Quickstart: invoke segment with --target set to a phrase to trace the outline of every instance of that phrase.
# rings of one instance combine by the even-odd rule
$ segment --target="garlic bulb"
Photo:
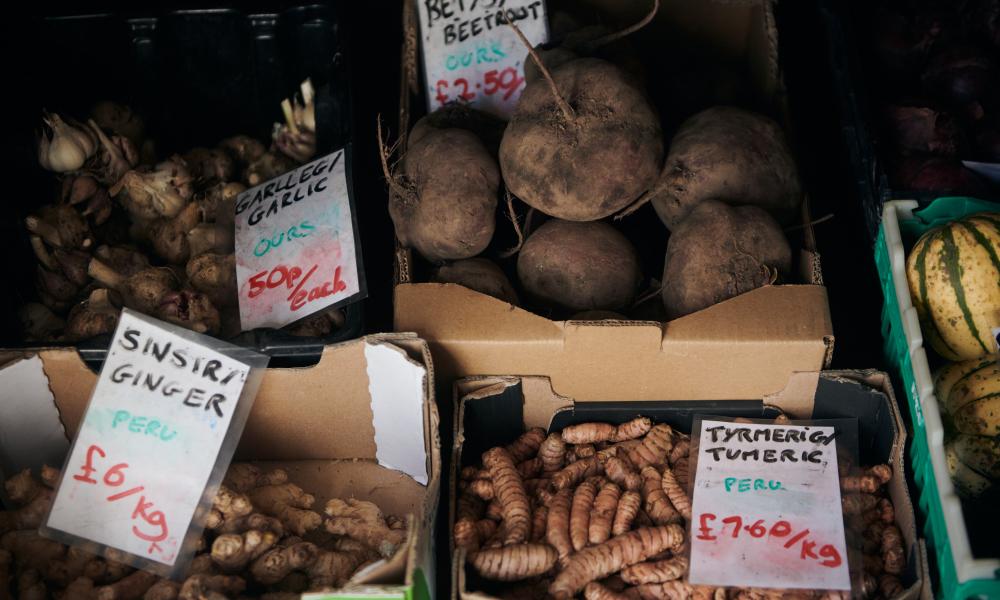
[[[197,290],[207,295],[214,305],[221,307],[232,307],[238,303],[237,290],[235,254],[206,253],[192,258],[186,267],[186,274],[190,285]]]
[[[240,163],[245,165],[254,162],[264,154],[266,149],[262,143],[257,140],[246,135],[241,134],[222,140],[218,145],[218,147],[228,152]]]
[[[77,123],[64,121],[57,113],[47,114],[42,118],[49,131],[44,131],[39,135],[38,152],[39,164],[46,170],[57,172],[71,172],[81,169],[86,162],[94,153],[97,147],[96,142],[91,131],[86,127]]]
[[[132,216],[134,220],[147,221],[161,217],[174,217],[186,206],[193,196],[193,180],[183,159],[176,155],[158,164],[151,170],[133,170],[126,173],[116,185],[111,188],[112,195],[118,196],[121,202]]]

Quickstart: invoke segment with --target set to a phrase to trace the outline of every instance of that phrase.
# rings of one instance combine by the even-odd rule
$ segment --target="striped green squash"
[[[984,357],[946,365],[935,374],[935,393],[942,410],[942,418],[946,426],[946,450],[951,478],[957,489],[964,496],[975,497],[990,487],[1000,476],[1000,361],[1000,355],[995,354]]]
[[[907,277],[913,303],[920,319],[924,336],[938,354],[949,360],[961,360],[977,358],[998,351],[991,329],[1000,327],[1000,213],[976,213],[927,232],[918,240],[907,259]]]

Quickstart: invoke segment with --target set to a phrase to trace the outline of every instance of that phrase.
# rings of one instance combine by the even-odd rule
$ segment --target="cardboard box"
[[[396,249],[395,330],[416,332],[429,342],[442,383],[464,376],[495,373],[550,376],[553,388],[566,396],[622,400],[758,398],[779,390],[793,371],[818,371],[830,363],[834,339],[828,303],[808,216],[800,233],[797,283],[758,289],[693,314],[668,322],[630,321],[554,321],[458,285],[424,283],[410,248]],[[676,67],[679,52],[692,48],[741,73],[750,86],[749,106],[776,116],[787,115],[777,60],[777,41],[771,1],[723,2],[700,0],[662,2],[657,17],[648,27],[628,39],[639,49],[652,86],[657,81],[653,75]],[[412,108],[408,89],[421,90],[415,68],[416,47],[406,46],[400,130],[406,130],[420,110]],[[622,23],[635,22],[649,10],[651,3],[644,0],[616,1],[588,1]],[[644,383],[626,397],[616,382],[624,378]],[[665,252],[666,229],[656,241]],[[408,37],[413,45],[419,37],[413,29]],[[405,24],[417,27],[414,12]],[[727,372],[728,377],[709,377],[705,374]],[[653,240],[633,240],[639,246]]]
[[[291,480],[316,496],[319,508],[332,497],[353,497],[375,501],[387,514],[412,515],[407,546],[392,558],[360,572],[343,591],[302,598],[360,598],[376,592],[379,598],[434,599],[435,567],[433,535],[438,503],[441,467],[438,411],[433,399],[433,370],[427,344],[411,334],[382,334],[324,348],[319,364],[305,368],[267,370],[234,459],[266,466],[287,468]],[[73,349],[59,348],[30,353],[3,353],[6,369],[22,369],[26,378],[35,370],[42,379],[14,381],[7,377],[0,391],[0,413],[6,426],[0,423],[1,452],[8,472],[18,460],[6,435],[12,425],[27,428],[32,436],[73,438],[97,378]],[[28,396],[42,410],[15,406],[28,388],[44,390],[47,377],[48,402],[39,402],[38,393]],[[26,411],[33,423],[9,421],[10,412]]]
[[[479,464],[481,453],[493,446],[509,443],[528,428],[537,427],[557,431],[570,424],[592,421],[620,423],[640,415],[647,416],[688,433],[695,414],[773,418],[777,414],[771,407],[779,408],[793,419],[858,418],[858,458],[863,465],[887,463],[893,467],[893,479],[886,485],[906,547],[907,564],[901,578],[907,589],[896,600],[931,599],[926,550],[922,540],[918,539],[913,510],[906,484],[903,457],[906,437],[887,374],[874,371],[828,371],[794,374],[780,392],[756,400],[704,401],[619,401],[587,402],[557,394],[548,380],[541,377],[474,377],[456,381],[454,389],[456,407],[454,441],[450,482],[455,482],[462,467]],[[449,541],[452,557],[452,598],[483,600],[493,598],[479,576],[465,566],[465,551],[456,549]],[[453,484],[449,492],[449,531],[454,521],[456,505],[456,490]],[[622,386],[629,390],[633,387],[626,383]]]

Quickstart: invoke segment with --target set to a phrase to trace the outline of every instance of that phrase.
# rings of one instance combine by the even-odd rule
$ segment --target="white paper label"
[[[345,167],[345,150],[339,150],[246,191],[237,198],[235,244],[241,327],[246,330],[262,327],[279,328],[327,307],[359,299],[363,293]]]
[[[123,312],[97,384],[82,421],[46,526],[166,565],[173,565],[213,468],[251,367],[160,327],[128,311]]]
[[[966,160],[961,162],[964,166],[977,174],[993,183],[1000,183],[1000,164],[996,163],[991,163],[971,161]]]
[[[528,57],[528,50],[508,24],[508,19],[518,27],[533,46],[548,41],[546,8],[543,0],[419,0],[418,7],[421,31],[424,68],[429,112],[451,102],[461,102],[502,117],[510,117],[524,87],[524,64]]]
[[[738,423],[704,420],[701,425],[692,507],[690,579],[691,584],[750,587],[849,590],[850,586],[841,504],[834,427],[825,427]]]

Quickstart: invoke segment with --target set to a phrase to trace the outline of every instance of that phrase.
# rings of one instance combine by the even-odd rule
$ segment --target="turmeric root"
[[[617,536],[599,545],[583,549],[570,557],[565,568],[558,574],[549,589],[549,593],[558,600],[568,600],[581,591],[589,582],[606,577],[626,567],[643,561],[652,556],[682,543],[684,538],[684,529],[677,524],[641,529]]]
[[[668,467],[662,472],[661,479],[662,488],[673,506],[681,515],[685,520],[691,520],[691,503],[684,488],[681,487],[670,468]]]
[[[578,551],[587,546],[589,531],[589,522],[598,488],[601,484],[599,479],[591,478],[579,485],[574,492],[572,501],[570,517],[570,536],[574,550]]]
[[[177,600],[211,600],[222,599],[242,593],[246,587],[245,581],[240,577],[228,575],[209,575],[200,574],[191,576],[182,584]]]
[[[886,573],[879,578],[879,588],[884,598],[894,598],[902,594],[904,589],[900,580],[896,575]]]
[[[588,458],[592,457],[596,455],[596,448],[591,444],[581,444],[573,447],[573,451],[575,455],[579,459]]]
[[[666,461],[667,455],[671,452],[673,431],[669,425],[661,423],[651,428],[641,443],[629,451],[628,456],[633,465],[640,470],[647,466],[660,464]]]
[[[300,542],[284,547],[274,548],[259,556],[253,563],[250,569],[250,573],[256,581],[264,585],[272,585],[280,581],[293,571],[306,569],[315,562],[320,551],[314,544],[307,542]]]
[[[548,506],[543,504],[535,507],[532,519],[532,529],[530,539],[531,543],[544,542],[546,534],[546,527],[549,509]]]
[[[600,489],[594,501],[593,511],[590,517],[588,536],[588,540],[591,545],[599,544],[608,540],[611,536],[612,527],[622,490],[615,483],[607,482]]]
[[[627,583],[635,585],[654,583],[661,583],[682,578],[688,569],[688,559],[683,556],[676,556],[669,559],[652,562],[643,562],[624,568],[621,573],[622,579]]]
[[[264,532],[257,530],[251,530],[241,534],[223,534],[216,538],[212,546],[211,557],[224,573],[237,573],[241,571],[252,561],[271,549],[278,542],[278,536],[271,532]]]
[[[653,466],[645,466],[640,473],[643,478],[643,489],[645,497],[645,510],[654,523],[662,525],[679,520],[679,515],[664,491],[661,474]]]
[[[689,456],[690,451],[690,440],[688,437],[684,437],[675,442],[671,451],[668,457],[668,463],[672,468],[679,459]]]
[[[265,485],[254,488],[247,492],[254,507],[265,514],[278,518],[285,530],[299,536],[315,529],[321,525],[323,520],[319,513],[309,510],[315,502],[314,496],[306,493],[297,485],[286,482],[281,484]]]
[[[537,427],[529,430],[523,434],[506,448],[510,455],[513,463],[520,463],[536,456],[542,443],[546,437],[545,431]]]
[[[468,483],[468,490],[478,497],[484,500],[492,500],[495,496],[495,491],[492,481],[485,479],[474,479]]]
[[[523,461],[517,464],[517,470],[523,480],[527,480],[537,478],[542,474],[542,460],[538,457],[537,457]]]
[[[506,531],[505,544],[515,544],[523,542],[528,539],[530,524],[530,506],[523,482],[514,465],[513,456],[504,448],[494,448],[483,454],[483,464],[489,471],[503,515],[503,520]],[[541,444],[542,438],[537,443]]]
[[[96,588],[95,593],[96,600],[140,600],[146,592],[157,581],[157,576],[145,571],[138,570],[133,572],[125,577],[116,582],[109,585]]]
[[[850,475],[841,477],[841,489],[842,493],[859,493],[873,494],[883,485],[891,479],[892,473],[891,467],[884,465],[876,465],[870,468],[863,475]]]
[[[584,596],[585,600],[628,600],[629,596],[612,590],[598,582],[589,582],[584,589]]]
[[[897,525],[891,524],[882,532],[881,541],[881,552],[883,563],[883,568],[886,573],[893,575],[899,575],[903,570],[905,566],[905,557],[901,533]]]
[[[560,470],[564,464],[566,451],[566,447],[559,433],[551,433],[541,444],[538,451],[538,456],[541,460],[544,473],[551,474]]]
[[[624,492],[620,497],[612,525],[612,534],[616,536],[620,535],[630,530],[633,522],[640,509],[642,501],[641,496],[638,492],[630,490]]]
[[[330,517],[326,522],[326,529],[331,533],[348,536],[377,550],[382,557],[391,557],[405,540],[407,534],[406,530],[394,529],[389,528],[381,511],[375,503],[353,499],[344,500],[332,499],[325,505],[325,514]]]
[[[604,472],[608,479],[627,490],[639,490],[642,486],[642,477],[626,461],[621,458],[612,456],[604,462]]]
[[[671,467],[676,480],[681,487],[686,489],[688,487],[689,479],[689,458],[685,456],[677,460]]]
[[[545,574],[553,568],[558,558],[556,550],[549,545],[541,544],[515,544],[505,546],[501,548],[480,551],[471,558],[471,563],[478,573],[488,579],[500,581],[517,581]]]
[[[484,538],[479,537],[476,524],[482,517],[485,511],[484,502],[478,497],[468,493],[464,493],[459,496],[456,506],[456,516],[454,530],[454,539],[456,547],[463,548],[468,552],[473,552],[477,549]]]
[[[599,474],[601,471],[601,466],[599,461],[595,456],[580,459],[570,464],[553,475],[552,480],[552,487],[556,490],[571,488],[586,478]]]
[[[640,437],[646,434],[652,427],[651,420],[643,416],[617,426],[606,423],[587,423],[569,426],[562,431],[562,438],[564,442],[572,444],[592,444],[602,442],[619,442]]]
[[[546,528],[546,540],[557,552],[558,559],[562,565],[573,552],[573,546],[570,534],[570,516],[573,493],[568,489],[562,489],[555,494],[549,507]]]

